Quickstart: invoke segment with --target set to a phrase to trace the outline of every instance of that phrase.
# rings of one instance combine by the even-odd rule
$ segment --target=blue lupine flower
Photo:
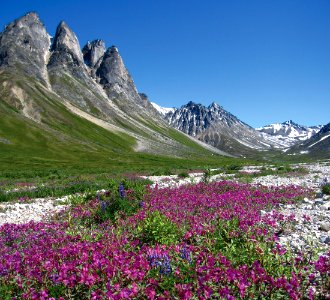
[[[107,206],[107,202],[105,201],[101,201],[101,203],[100,201],[101,209],[103,212],[106,211]]]
[[[125,198],[125,191],[123,183],[120,183],[119,188],[118,187],[119,194],[121,198]]]
[[[5,276],[9,274],[8,270],[4,267],[2,268],[0,268],[0,277],[3,276]]]
[[[60,284],[59,277],[59,275],[57,274],[52,274],[49,276],[52,281],[54,285],[56,285]]]
[[[183,247],[180,251],[181,255],[179,256],[183,259],[186,260],[190,263],[192,263],[190,251],[185,247]]]
[[[159,272],[161,275],[163,274],[167,276],[172,273],[172,269],[170,264],[170,260],[167,254],[159,254],[155,253],[153,254],[148,256],[148,260],[151,267],[159,267]]]

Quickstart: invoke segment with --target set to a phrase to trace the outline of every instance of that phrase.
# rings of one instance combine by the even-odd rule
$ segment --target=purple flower
[[[105,212],[107,207],[107,202],[105,201],[101,201],[100,203],[101,209],[104,213]]]
[[[170,260],[167,254],[162,254],[155,251],[148,255],[148,258],[147,258],[151,267],[157,267],[159,268],[159,272],[161,275],[165,275],[167,276],[172,273],[172,269],[170,264]]]
[[[125,191],[123,183],[120,183],[119,188],[118,186],[118,191],[121,198],[125,198]]]
[[[190,251],[184,246],[181,250],[180,248],[180,257],[185,260],[189,262],[190,264],[192,263]]]

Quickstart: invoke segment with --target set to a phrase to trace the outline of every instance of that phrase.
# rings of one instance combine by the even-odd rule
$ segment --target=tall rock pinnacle
[[[140,103],[141,99],[137,91],[133,81],[128,71],[125,66],[116,46],[111,46],[105,53],[102,60],[101,64],[96,73],[96,75],[100,78],[100,82],[104,87],[108,94],[109,98],[117,97],[118,95],[122,95],[127,96],[124,98],[130,99],[134,102]]]
[[[47,82],[47,72],[46,65],[49,52],[50,42],[50,38],[44,26],[36,13],[31,12],[9,24],[0,35],[0,68],[7,68],[22,71],[30,76],[32,76],[43,82]]]
[[[83,55],[81,51],[77,37],[74,33],[67,25],[63,20],[58,26],[56,32],[53,43],[51,48],[52,54],[48,65],[50,68],[55,67],[67,67],[68,69],[78,67],[83,67],[84,65],[83,59]]]
[[[100,59],[102,58],[106,50],[104,41],[99,39],[91,42],[88,42],[84,47],[82,51],[83,53],[84,60],[86,64],[87,65],[92,68],[97,68],[97,65],[101,63]]]

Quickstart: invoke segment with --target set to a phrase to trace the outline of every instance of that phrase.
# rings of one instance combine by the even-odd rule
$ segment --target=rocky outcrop
[[[50,43],[50,38],[44,26],[40,20],[37,14],[32,12],[10,23],[0,35],[0,67],[3,69],[11,69],[28,75],[36,78],[44,84],[47,84],[48,78],[46,66],[48,58]]]
[[[102,61],[103,55],[104,55],[106,50],[104,41],[99,39],[91,42],[88,42],[84,47],[82,51],[85,64],[92,69],[92,76],[95,77],[96,70],[98,69]]]
[[[117,48],[114,46],[108,48],[104,55],[101,63],[99,68],[97,69],[96,74],[99,78],[100,82],[104,87],[110,99],[119,98],[122,100],[122,98],[130,99],[132,101],[137,103],[141,102],[141,100],[134,83],[128,71],[125,66]]]
[[[48,65],[48,69],[51,70],[55,68],[65,69],[71,73],[77,76],[82,77],[82,73],[88,73],[83,59],[83,55],[79,45],[79,41],[74,33],[63,20],[58,26],[56,32],[51,49],[51,54],[50,59]]]
[[[103,40],[95,40],[86,44],[82,52],[77,36],[63,20],[58,26],[51,45],[50,38],[37,14],[29,13],[23,17],[9,24],[0,35],[0,68],[13,70],[18,74],[23,73],[22,79],[27,74],[32,79],[36,78],[46,86],[61,97],[89,113],[93,112],[99,116],[106,117],[114,114],[114,105],[121,110],[133,116],[150,114],[152,116],[158,115],[148,99],[142,99],[138,93],[134,83],[116,47],[110,47],[106,52]]]
[[[192,136],[198,136],[206,130],[216,124],[229,128],[235,126],[244,126],[251,130],[251,127],[245,124],[214,102],[210,106],[206,107],[200,104],[197,104],[191,101],[185,105],[180,108],[170,112],[165,116],[166,120],[172,125],[176,128]]]

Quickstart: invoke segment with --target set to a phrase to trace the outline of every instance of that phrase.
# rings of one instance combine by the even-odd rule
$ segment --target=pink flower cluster
[[[305,190],[295,187],[269,189],[228,182],[214,183],[185,186],[174,189],[150,189],[143,200],[144,204],[135,215],[120,219],[114,224],[106,223],[91,228],[88,238],[77,229],[77,234],[72,234],[72,226],[69,222],[57,221],[50,223],[30,223],[22,225],[6,224],[0,227],[0,289],[8,299],[80,299],[247,299],[271,298],[274,294],[278,298],[300,299],[305,298],[313,299],[315,290],[324,291],[326,286],[318,287],[315,278],[329,276],[329,265],[330,253],[313,263],[305,263],[304,259],[293,260],[292,270],[288,273],[288,265],[274,265],[275,270],[271,273],[263,260],[256,260],[251,264],[238,265],[220,251],[216,251],[214,238],[219,222],[235,220],[236,228],[228,233],[230,238],[244,236],[251,241],[255,241],[255,248],[261,258],[265,249],[258,248],[258,241],[262,239],[274,245],[271,256],[280,257],[285,254],[285,249],[275,244],[274,227],[281,215],[261,216],[260,211],[274,208],[280,202],[294,201],[305,194]],[[178,243],[170,246],[142,244],[139,238],[138,227],[149,213],[157,210],[173,222],[183,232]],[[98,202],[93,200],[89,203],[73,209],[75,219],[92,217]]]

